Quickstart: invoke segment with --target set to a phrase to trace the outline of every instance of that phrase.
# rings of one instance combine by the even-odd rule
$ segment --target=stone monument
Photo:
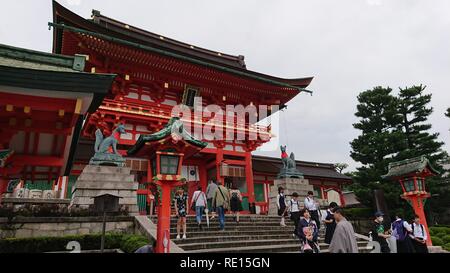
[[[121,197],[119,201],[119,205],[125,208],[130,215],[138,215],[137,196],[138,182],[134,181],[134,175],[130,174],[131,170],[129,167],[125,167],[125,160],[117,151],[116,145],[118,141],[116,136],[125,133],[124,125],[120,124],[109,137],[104,138],[103,134],[99,128],[96,132],[95,154],[91,159],[88,165],[85,167],[75,183],[72,190],[71,206],[77,206],[81,208],[88,208],[94,204],[94,197],[105,194],[109,194]],[[109,151],[112,147],[112,153]]]
[[[276,199],[278,194],[278,189],[280,186],[284,188],[284,192],[286,196],[287,201],[289,201],[293,192],[297,192],[299,195],[299,200],[302,206],[304,199],[307,195],[308,191],[313,191],[313,186],[309,184],[308,179],[304,179],[303,175],[296,167],[295,155],[291,152],[289,157],[286,151],[286,146],[280,146],[281,152],[281,157],[283,165],[278,174],[277,179],[274,180],[274,185],[270,187],[269,198],[270,199],[269,206],[269,215],[276,215],[278,211],[276,203]]]

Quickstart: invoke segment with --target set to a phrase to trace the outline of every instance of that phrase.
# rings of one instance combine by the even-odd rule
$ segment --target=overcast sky
[[[83,17],[90,17],[92,8],[99,10],[105,15],[144,29],[198,46],[235,55],[244,55],[248,69],[277,76],[288,78],[311,76],[315,77],[308,89],[313,90],[315,95],[301,94],[291,101],[282,115],[281,142],[288,144],[288,152],[294,151],[297,159],[322,162],[347,162],[352,170],[357,165],[349,156],[350,148],[349,142],[360,133],[351,126],[357,121],[354,115],[358,93],[378,85],[396,88],[416,84],[426,84],[428,92],[433,93],[432,104],[434,111],[430,120],[433,126],[432,130],[440,133],[440,140],[446,142],[445,150],[450,151],[450,120],[443,115],[450,103],[450,0],[310,0],[306,1],[258,0],[186,1],[100,0],[58,0],[62,4]],[[47,22],[52,20],[51,0],[2,1],[0,12],[0,43],[50,52],[52,43],[52,32],[48,31]],[[264,154],[279,156],[279,151]]]

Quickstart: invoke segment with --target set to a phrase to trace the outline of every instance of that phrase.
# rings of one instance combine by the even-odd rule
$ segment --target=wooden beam
[[[63,157],[49,156],[27,155],[16,155],[18,154],[14,155],[14,164],[22,166],[45,166],[62,167],[63,165]]]

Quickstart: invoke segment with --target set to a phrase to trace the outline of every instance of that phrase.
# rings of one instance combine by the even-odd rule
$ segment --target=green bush
[[[0,253],[38,253],[56,251],[67,251],[66,246],[68,242],[73,241],[79,242],[81,246],[81,250],[89,250],[100,249],[101,239],[101,234],[88,234],[86,235],[74,235],[58,237],[46,237],[24,238],[9,238],[0,240]],[[148,240],[144,237],[140,235],[126,235],[114,233],[107,233],[105,236],[105,249],[114,249],[119,248],[128,253],[132,253],[141,246],[148,244]]]
[[[120,249],[127,253],[133,253],[139,248],[145,245],[149,244],[149,243],[148,239],[143,236],[139,235],[124,235],[121,241],[121,245]]]
[[[446,244],[450,243],[450,235],[446,235],[442,237],[439,237],[443,240],[444,244]]]
[[[443,232],[440,232],[434,235],[436,237],[442,238],[441,239],[447,235],[447,234]]]
[[[450,243],[446,243],[443,247],[445,250],[450,251]]]
[[[438,246],[442,246],[443,244],[443,240],[437,237],[433,236],[431,236],[431,238],[433,245]]]
[[[432,226],[434,227],[430,227],[430,233],[432,232],[433,234],[437,234],[441,233],[443,234],[450,235],[450,227],[444,226]]]

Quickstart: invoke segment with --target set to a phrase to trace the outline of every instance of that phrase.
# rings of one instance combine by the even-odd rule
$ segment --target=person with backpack
[[[286,227],[285,221],[285,217],[287,213],[287,209],[286,200],[284,193],[284,188],[280,186],[278,189],[278,194],[276,200],[277,207],[278,211],[278,215],[281,216],[280,226],[285,227]]]
[[[219,220],[219,225],[220,231],[224,231],[225,225],[225,211],[229,209],[230,198],[228,189],[224,186],[223,185],[219,185],[216,190],[213,197],[213,205],[217,213]]]
[[[210,220],[214,219],[215,217],[215,212],[212,200],[217,189],[217,184],[214,180],[210,180],[206,190],[207,201],[208,205],[208,211],[211,212],[211,216]]]
[[[425,230],[424,225],[420,223],[420,219],[418,215],[415,215],[415,217],[413,223],[411,224],[412,232],[411,236],[413,245],[416,252],[417,253],[428,253],[428,248],[426,243],[428,238],[427,239],[427,234]]]
[[[302,218],[299,220],[298,227],[298,234],[301,244],[301,251],[304,253],[319,253],[320,251],[317,243],[318,241],[318,235],[319,231],[316,222],[312,219],[308,209],[304,208],[306,209],[300,210],[300,214]]]
[[[298,231],[298,226],[300,218],[300,213],[301,209],[299,200],[298,199],[298,194],[297,192],[293,192],[292,196],[288,204],[289,204],[290,219],[294,222],[294,227],[293,236],[294,238],[298,236],[299,232]]]
[[[414,247],[412,243],[412,241],[409,235],[412,234],[412,229],[408,222],[403,220],[399,215],[395,215],[396,220],[391,224],[392,235],[396,238],[397,252],[398,253],[413,253],[415,252]]]
[[[196,219],[198,226],[199,229],[202,230],[201,220],[206,206],[207,206],[207,199],[206,194],[202,191],[202,187],[198,186],[197,190],[193,193],[191,204],[192,204],[192,208],[191,209],[195,210],[196,214]]]
[[[239,219],[240,211],[242,211],[242,196],[240,191],[234,183],[230,192],[230,210],[233,214],[235,218],[236,223],[239,224]]]
[[[372,238],[372,240],[379,243],[380,245],[380,249],[381,253],[391,253],[391,248],[390,250],[387,240],[392,236],[387,232],[389,231],[385,231],[385,227],[383,223],[384,219],[384,214],[381,212],[376,212],[375,214],[375,218],[369,233]]]

